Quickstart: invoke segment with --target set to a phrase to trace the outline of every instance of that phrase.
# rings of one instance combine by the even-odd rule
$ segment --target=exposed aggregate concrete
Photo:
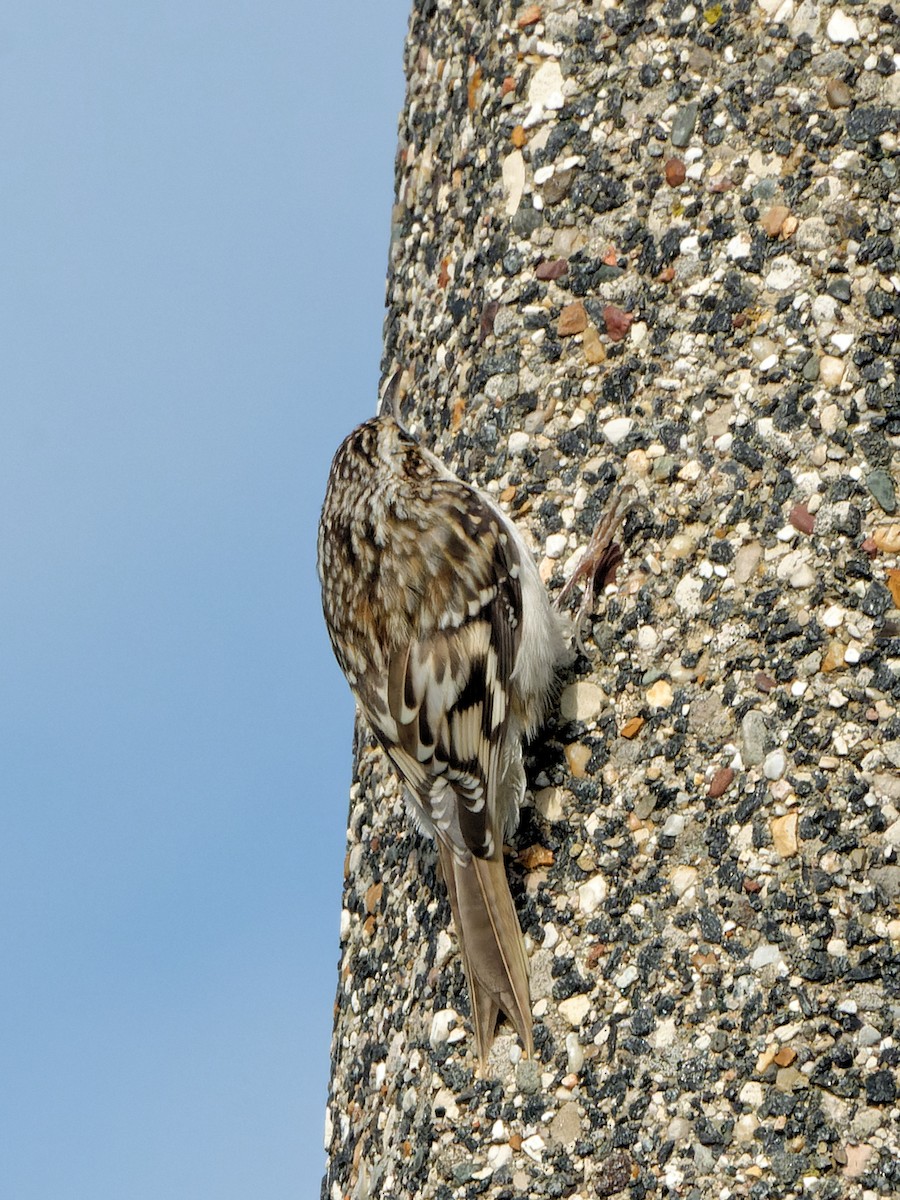
[[[408,100],[401,124],[387,300],[385,364],[410,368],[409,424],[461,474],[496,494],[527,531],[550,589],[562,585],[613,487],[631,482],[642,498],[623,535],[624,562],[584,635],[585,648],[563,680],[559,712],[531,750],[533,805],[525,811],[508,867],[530,953],[537,1062],[521,1062],[511,1032],[497,1037],[489,1080],[476,1075],[464,984],[432,847],[411,829],[380,752],[361,738],[353,784],[323,1197],[508,1198],[527,1196],[846,1197],[873,1200],[900,1192],[900,384],[897,373],[900,308],[900,10],[894,5],[742,0],[703,7],[681,3],[521,5],[418,0],[406,49]]]

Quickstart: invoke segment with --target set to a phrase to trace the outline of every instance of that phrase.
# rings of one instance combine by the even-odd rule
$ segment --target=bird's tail
[[[534,1052],[528,970],[523,937],[510,892],[500,847],[491,858],[470,857],[468,863],[460,865],[451,848],[438,839],[442,872],[447,886],[469,991],[478,1053],[484,1074],[499,1010],[508,1016],[522,1041],[526,1056],[531,1057]]]

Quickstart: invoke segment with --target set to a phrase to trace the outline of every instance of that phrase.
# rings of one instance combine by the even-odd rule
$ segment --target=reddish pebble
[[[479,339],[479,344],[482,344],[493,332],[494,321],[500,306],[497,301],[489,301],[483,307],[480,320]]]
[[[613,342],[621,341],[626,335],[634,319],[633,315],[614,305],[607,305],[603,310],[603,316],[608,335]]]
[[[861,550],[872,558],[876,557],[878,553],[878,545],[872,537],[867,537],[861,545]]]
[[[517,25],[519,29],[524,29],[534,24],[540,20],[542,14],[540,6],[535,3],[526,7],[520,14],[517,20]]]
[[[685,181],[686,175],[686,169],[684,164],[680,159],[672,158],[665,163],[664,170],[666,180],[669,186],[676,187],[680,185]]]
[[[777,686],[775,680],[764,672],[758,671],[754,678],[754,683],[758,690],[767,693],[771,691]]]
[[[756,880],[745,877],[743,880],[743,887],[746,892],[752,894],[758,893],[761,889],[761,884]]]
[[[732,782],[734,778],[734,770],[729,767],[719,768],[711,780],[707,795],[711,798],[718,798],[725,792]]]
[[[563,258],[553,260],[546,260],[539,263],[535,270],[536,278],[540,280],[557,280],[568,272],[568,265],[567,260]]]
[[[814,532],[815,520],[814,514],[810,514],[805,504],[797,504],[792,509],[789,516],[789,521],[791,525],[799,531],[806,534],[811,534]]]

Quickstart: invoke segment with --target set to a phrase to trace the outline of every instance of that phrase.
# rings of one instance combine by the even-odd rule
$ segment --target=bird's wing
[[[507,813],[497,813],[497,794],[505,738],[510,719],[509,690],[521,629],[521,588],[518,550],[498,513],[477,493],[462,484],[442,482],[442,503],[429,508],[441,518],[421,527],[414,551],[422,560],[408,575],[428,581],[404,640],[389,649],[381,671],[370,671],[357,692],[372,727],[423,811],[424,823],[461,851],[489,858],[502,835]]]

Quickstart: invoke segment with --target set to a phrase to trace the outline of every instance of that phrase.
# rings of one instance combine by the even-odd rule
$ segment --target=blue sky
[[[0,932],[0,1192],[16,1200],[219,1200],[316,1196],[325,1159],[321,1147],[336,966],[353,709],[322,628],[314,570],[315,525],[330,457],[342,435],[375,408],[407,0],[337,6],[293,0],[19,0],[0,15]]]

